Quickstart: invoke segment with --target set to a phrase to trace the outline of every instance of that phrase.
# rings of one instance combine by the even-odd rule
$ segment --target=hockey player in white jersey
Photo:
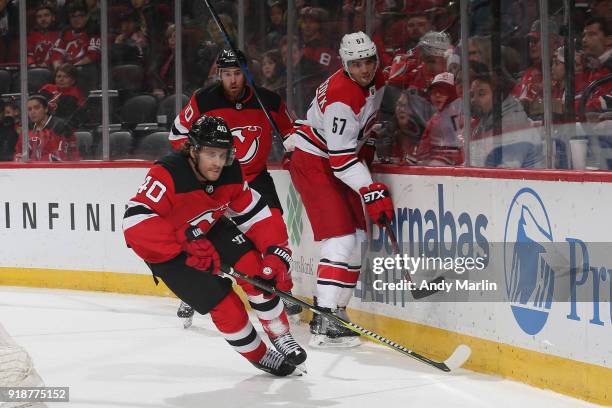
[[[374,222],[381,226],[385,218],[393,218],[393,205],[388,188],[384,184],[373,182],[369,169],[360,159],[359,154],[376,119],[384,92],[386,78],[379,67],[376,46],[366,34],[358,32],[345,35],[342,40],[339,51],[343,66],[319,86],[305,119],[285,144],[289,151],[295,148],[291,158],[290,171],[292,181],[301,196],[312,227],[315,241],[322,241],[320,258],[317,269],[316,304],[347,319],[346,308],[359,276],[361,265],[361,245],[366,239],[366,224],[361,201],[363,197],[368,214]],[[327,346],[350,347],[360,344],[357,334],[315,314],[310,324],[312,335],[311,346]]]

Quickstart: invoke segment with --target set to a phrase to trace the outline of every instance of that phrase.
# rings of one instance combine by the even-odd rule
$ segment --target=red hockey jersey
[[[88,56],[93,63],[100,59],[100,38],[97,36],[90,36],[87,32],[83,31],[78,32],[71,30],[66,30],[61,33],[51,51],[51,62],[61,61],[73,64]]]
[[[182,250],[176,238],[189,226],[197,226],[206,233],[216,221],[224,215],[232,219],[240,230],[252,241],[260,252],[264,252],[271,245],[285,246],[288,240],[286,230],[274,227],[279,223],[272,217],[280,217],[280,213],[272,213],[264,201],[257,192],[249,188],[248,183],[244,181],[240,164],[236,161],[230,166],[224,168],[219,179],[215,182],[203,183],[198,180],[187,158],[178,153],[173,153],[159,160],[149,171],[143,184],[138,188],[137,193],[128,203],[123,222],[124,235],[127,243],[141,258],[150,263],[158,263],[167,261],[177,256]]]
[[[188,103],[176,118],[169,136],[172,146],[177,150],[187,139],[187,134],[192,122],[203,115],[216,116],[222,117],[231,129],[234,139],[234,145],[236,149],[236,157],[242,166],[245,174],[246,180],[250,182],[259,174],[266,169],[266,163],[272,144],[272,128],[253,93],[252,89],[248,86],[246,94],[238,103],[229,102],[224,95],[221,83],[217,83],[195,92]],[[292,132],[292,121],[285,105],[281,97],[275,93],[263,88],[257,87],[257,92],[279,128],[282,138]]]
[[[28,61],[28,65],[51,65],[51,49],[57,41],[59,37],[59,31],[49,31],[45,32],[34,30],[28,34],[27,39]]]

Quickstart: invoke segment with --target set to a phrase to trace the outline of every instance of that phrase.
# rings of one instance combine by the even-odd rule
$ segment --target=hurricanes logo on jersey
[[[246,164],[252,161],[256,157],[259,150],[262,132],[262,128],[259,126],[246,126],[242,127],[231,128],[231,132],[234,137],[237,158],[241,164]]]

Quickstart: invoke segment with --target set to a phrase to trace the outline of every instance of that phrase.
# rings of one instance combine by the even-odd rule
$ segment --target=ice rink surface
[[[178,303],[177,299],[77,291],[0,287],[0,321],[19,343],[29,351],[39,372],[48,386],[70,386],[70,403],[48,403],[49,408],[72,407],[77,408],[147,408],[160,407],[183,408],[283,407],[420,408],[454,407],[513,408],[543,407],[550,408],[592,407],[596,405],[519,383],[460,369],[450,374],[439,372],[391,350],[369,343],[352,350],[308,350],[308,374],[301,377],[275,378],[256,369],[234,351],[217,333],[209,317],[196,315],[193,326],[185,331],[175,314]],[[292,329],[296,338],[303,346],[308,340],[307,326],[303,324]],[[394,339],[409,347],[411,339]],[[259,323],[252,317],[255,327],[260,329]]]

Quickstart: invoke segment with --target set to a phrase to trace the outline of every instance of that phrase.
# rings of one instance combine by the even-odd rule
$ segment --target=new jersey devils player
[[[197,90],[176,118],[169,136],[170,141],[176,150],[187,140],[187,132],[192,122],[201,115],[212,115],[222,117],[230,127],[236,149],[236,157],[242,166],[246,179],[252,188],[261,195],[273,212],[278,213],[279,228],[286,229],[282,216],[282,208],[272,179],[266,165],[273,141],[272,128],[253,94],[253,89],[247,85],[246,80],[240,68],[240,59],[245,59],[241,53],[237,54],[230,50],[222,50],[216,62],[220,81],[206,88]],[[283,137],[292,133],[293,125],[281,96],[264,88],[257,87],[257,92],[276,123]],[[177,313],[179,317],[190,319],[193,312],[188,305],[182,304]],[[301,307],[286,304],[289,314],[300,313]],[[279,287],[282,291],[288,289]]]
[[[365,230],[366,226],[361,201],[363,197],[369,215],[377,224],[382,224],[384,216],[391,220],[393,213],[393,206],[388,188],[383,183],[374,183],[368,167],[359,160],[358,155],[376,118],[384,92],[385,80],[383,73],[379,67],[376,46],[366,34],[359,32],[344,35],[340,47],[340,56],[344,67],[336,72],[320,85],[307,113],[307,118],[291,138],[295,146],[290,165],[291,178],[302,199],[311,224],[316,241],[322,241],[320,258],[317,270],[317,281],[315,303],[346,319],[346,308],[358,278],[361,266],[361,244],[366,238]],[[359,340],[353,332],[315,315],[310,325],[313,335],[311,346],[352,346],[360,344]]]
[[[238,162],[234,160],[233,138],[223,118],[204,116],[193,122],[182,149],[161,159],[151,168],[137,193],[128,204],[123,223],[124,235],[129,246],[148,264],[155,278],[159,278],[182,300],[202,314],[210,313],[213,321],[228,343],[258,368],[278,376],[290,375],[306,358],[306,353],[291,336],[283,304],[277,296],[264,294],[256,288],[243,282],[238,282],[245,292],[265,331],[278,351],[267,347],[250,322],[243,304],[232,288],[231,280],[218,276],[220,262],[234,266],[248,275],[275,280],[277,286],[292,287],[289,269],[291,252],[287,247],[287,233],[276,218],[281,216],[278,212],[272,212],[256,191],[249,188]]]

